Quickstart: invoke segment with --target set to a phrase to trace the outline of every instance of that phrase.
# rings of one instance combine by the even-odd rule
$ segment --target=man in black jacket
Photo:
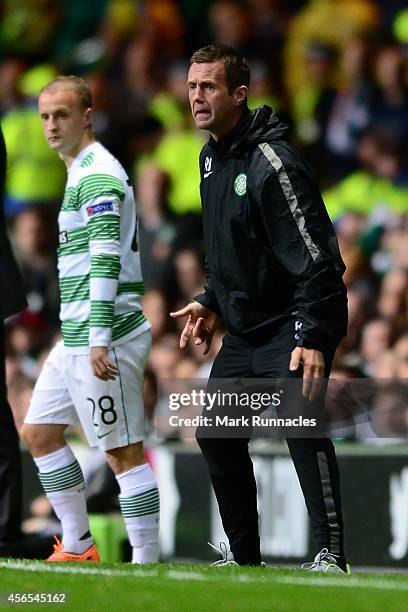
[[[194,53],[191,59],[188,81],[191,108],[197,128],[208,130],[212,135],[200,154],[201,190],[207,270],[204,292],[190,304],[171,316],[188,318],[180,339],[181,349],[185,346],[190,335],[208,351],[219,317],[223,318],[227,333],[211,372],[211,379],[242,378],[303,378],[303,396],[312,402],[321,397],[321,379],[328,376],[336,347],[347,327],[347,299],[342,277],[344,269],[333,228],[309,166],[284,138],[286,128],[266,105],[251,112],[247,106],[249,68],[246,59],[226,45],[213,44]],[[256,486],[248,447],[249,437],[213,439],[198,429],[197,438],[207,463],[235,563],[257,565],[261,563],[256,502]],[[319,552],[310,568],[318,571],[341,572],[347,570],[343,547],[343,529],[338,470],[333,443],[327,438],[291,438],[287,441],[303,492]]]
[[[18,312],[27,306],[17,265],[14,259],[6,232],[2,198],[6,171],[6,151],[3,136],[0,128],[0,285],[2,293],[0,304],[0,556],[12,556],[18,553],[17,549],[21,540],[22,486],[19,440],[10,407],[7,400],[7,392],[5,380],[4,329],[4,319]]]

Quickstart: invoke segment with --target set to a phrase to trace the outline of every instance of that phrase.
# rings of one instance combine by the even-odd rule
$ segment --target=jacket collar
[[[238,122],[231,131],[227,133],[224,137],[217,141],[216,141],[211,134],[208,143],[221,158],[227,156],[234,142],[240,139],[240,136],[246,131],[251,118],[250,109],[245,105],[240,118]]]

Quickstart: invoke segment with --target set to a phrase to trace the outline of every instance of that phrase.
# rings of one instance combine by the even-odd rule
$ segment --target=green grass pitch
[[[299,570],[264,568],[215,567],[193,564],[168,564],[137,566],[122,563],[110,564],[62,564],[2,559],[0,563],[0,608],[7,606],[21,609],[84,610],[103,612],[118,610],[193,612],[243,611],[302,612],[336,611],[359,612],[408,612],[408,576],[367,574],[359,573],[349,576],[312,574]],[[57,593],[66,592],[67,604],[11,604],[7,600],[10,593]]]

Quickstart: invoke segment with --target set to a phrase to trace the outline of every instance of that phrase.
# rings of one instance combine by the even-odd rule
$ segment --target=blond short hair
[[[80,77],[72,75],[64,76],[65,75],[56,77],[56,78],[41,89],[40,93],[41,94],[50,90],[61,89],[72,89],[76,94],[81,106],[85,109],[93,107],[92,93],[88,85],[84,79]]]

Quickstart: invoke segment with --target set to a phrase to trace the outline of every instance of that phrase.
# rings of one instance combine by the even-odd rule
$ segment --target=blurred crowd
[[[65,167],[43,138],[36,106],[39,89],[57,74],[79,74],[87,80],[94,95],[94,129],[97,137],[120,160],[133,180],[140,223],[140,245],[145,285],[144,309],[153,326],[153,346],[146,375],[145,398],[147,420],[152,421],[162,380],[205,378],[222,340],[222,329],[217,333],[207,357],[191,347],[181,352],[178,345],[179,328],[168,315],[201,291],[204,276],[199,187],[198,155],[207,135],[194,129],[188,106],[186,79],[189,55],[196,49],[215,40],[233,45],[249,58],[252,69],[249,106],[271,105],[289,125],[291,141],[301,149],[314,168],[330,215],[335,225],[347,271],[345,276],[349,297],[349,331],[337,353],[333,375],[343,379],[380,379],[394,391],[408,378],[408,72],[408,10],[404,1],[368,0],[194,0],[2,0],[0,11],[0,114],[8,151],[8,173],[5,202],[8,224],[25,283],[30,308],[8,322],[7,376],[10,402],[20,427],[42,362],[59,334],[59,299],[56,272],[56,220],[65,185]],[[408,422],[396,401],[384,411],[383,433],[406,435]]]

